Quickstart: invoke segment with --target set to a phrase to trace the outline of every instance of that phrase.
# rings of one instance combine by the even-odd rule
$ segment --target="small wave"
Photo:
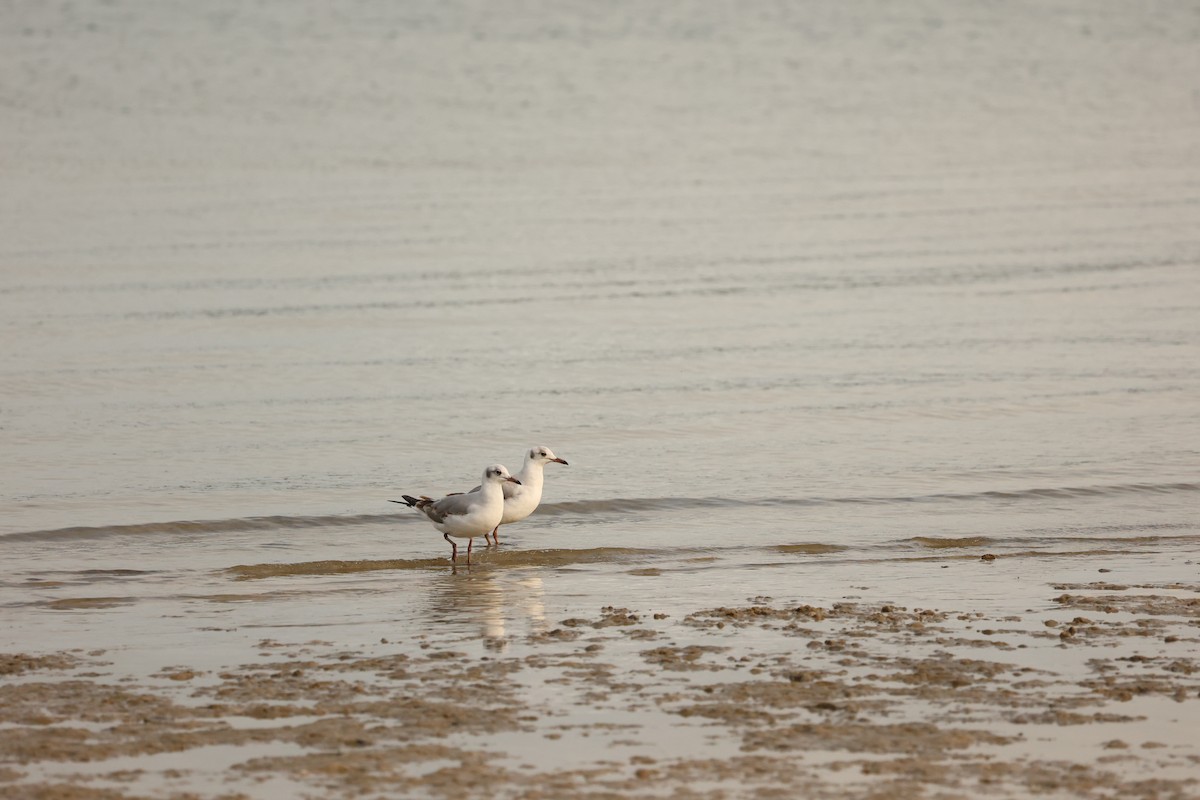
[[[904,503],[950,501],[1016,501],[1135,494],[1166,494],[1170,493],[1200,491],[1200,483],[1179,482],[1152,484],[1147,483],[1082,486],[1048,487],[1035,487],[1011,490],[988,490],[976,492],[950,493],[938,493],[905,497],[881,498],[852,498],[838,499],[831,502],[870,502],[875,503],[900,502]]]
[[[1070,558],[1108,556],[1122,556],[1142,554],[1149,552],[1143,549],[1119,547],[1099,547],[1090,549],[1072,550],[1055,550],[1051,549],[1039,550],[1022,550],[1000,555],[1003,559],[1026,558]]]
[[[1161,494],[1200,491],[1200,483],[1177,482],[1173,483],[1149,483],[1062,487],[1033,487],[1025,489],[913,495],[787,498],[732,498],[710,497],[618,498],[599,500],[586,500],[544,504],[538,508],[538,515],[605,513],[734,507],[760,507],[783,506],[792,507],[842,505],[876,505],[922,503],[948,501],[961,502],[1001,500],[1005,501],[1036,500],[1051,498],[1070,498],[1127,494]]]
[[[611,514],[749,507],[809,507],[839,505],[877,505],[948,502],[1006,502],[1135,494],[1163,494],[1200,491],[1200,483],[1176,482],[1063,487],[1033,487],[1025,489],[915,495],[780,498],[667,497],[590,499],[541,504],[536,513],[540,516]],[[324,527],[347,527],[375,524],[409,524],[421,521],[420,515],[394,512],[346,515],[271,516],[208,520],[188,520],[105,526],[81,526],[0,534],[0,541],[82,539],[106,536],[135,536],[222,533]]]
[[[375,514],[291,516],[284,515],[213,520],[190,520],[103,526],[79,526],[55,529],[11,533],[0,536],[0,540],[12,541],[35,540],[81,539],[108,536],[139,536],[243,532],[248,531],[294,529],[320,527],[345,527],[409,519],[404,515],[393,512]],[[411,520],[419,520],[417,516],[411,516]]]
[[[153,574],[155,571],[124,568],[114,568],[112,569],[86,569],[77,571],[72,574],[75,574],[96,577],[127,577]]]
[[[767,505],[767,501],[745,501],[713,497],[700,498],[684,497],[664,497],[662,498],[621,498],[582,500],[553,503],[542,503],[537,510],[536,514],[552,516],[572,514],[621,513],[644,511],[730,507],[742,505]]]

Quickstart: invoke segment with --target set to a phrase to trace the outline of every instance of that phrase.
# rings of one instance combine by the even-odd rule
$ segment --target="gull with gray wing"
[[[403,500],[392,500],[388,501],[406,505],[423,513],[443,535],[444,539],[452,545],[452,561],[457,562],[457,545],[451,538],[468,539],[467,562],[469,567],[473,537],[487,534],[501,524],[505,510],[503,487],[520,485],[520,481],[511,475],[503,465],[495,464],[485,468],[481,484],[470,492],[449,495],[438,500],[423,496],[418,498],[402,494]]]

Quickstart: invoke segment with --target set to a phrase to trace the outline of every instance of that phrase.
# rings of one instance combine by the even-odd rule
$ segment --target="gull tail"
[[[388,500],[391,502],[405,505],[409,507],[415,508],[419,507],[430,499],[425,497],[419,498],[415,498],[408,495],[402,495],[403,500]]]

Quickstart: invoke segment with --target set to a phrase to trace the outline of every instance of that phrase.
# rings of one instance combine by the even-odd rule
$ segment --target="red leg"
[[[498,528],[501,526],[498,524],[493,530],[491,534],[493,538],[495,545],[499,545],[498,536]]]
[[[452,545],[452,562],[456,562],[457,554],[457,546],[455,542],[451,540],[448,533],[444,533],[444,539]]]
[[[467,561],[467,565],[470,566],[470,559],[473,543],[473,538],[469,538],[468,540]]]

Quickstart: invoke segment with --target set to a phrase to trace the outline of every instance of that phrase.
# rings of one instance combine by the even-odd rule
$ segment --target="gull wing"
[[[431,520],[437,523],[443,522],[446,517],[465,515],[469,513],[471,507],[480,498],[476,492],[464,494],[452,494],[426,506],[422,510]]]

